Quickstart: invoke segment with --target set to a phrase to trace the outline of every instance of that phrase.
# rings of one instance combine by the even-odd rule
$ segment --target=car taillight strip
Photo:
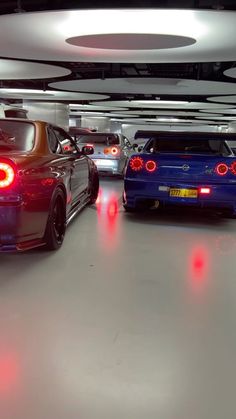
[[[120,150],[119,148],[114,146],[115,147],[108,147],[104,149],[104,154],[111,154],[115,156],[119,154]]]
[[[152,160],[144,161],[141,157],[137,156],[132,158],[131,158],[129,163],[130,167],[133,171],[139,171],[143,169],[148,172],[150,173],[155,172],[158,166],[156,162]]]

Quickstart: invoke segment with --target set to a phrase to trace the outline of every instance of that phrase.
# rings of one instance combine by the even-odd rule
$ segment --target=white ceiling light
[[[125,108],[123,107],[112,106],[108,106],[107,107],[106,102],[99,102],[99,105],[87,104],[69,104],[69,108],[72,109],[82,110],[101,111],[120,111],[124,112]]]
[[[125,78],[107,78],[103,80],[99,79],[70,80],[50,83],[50,87],[57,89],[84,92],[107,93],[146,94],[159,95],[163,94],[170,95],[194,95],[229,94],[236,93],[236,84],[216,81],[198,80],[167,78],[139,77],[129,77]]]
[[[0,59],[0,80],[35,79],[39,79],[59,77],[66,76],[72,73],[70,70],[63,67],[32,62],[6,59]]]
[[[116,117],[125,118],[130,116],[126,114],[122,114],[103,112],[96,112],[76,111],[70,110],[70,115],[77,116],[95,117],[99,116],[110,117]],[[131,117],[134,118],[138,118],[137,114]]]
[[[235,59],[235,12],[207,10],[161,9],[124,9],[75,10],[48,11],[33,13],[19,13],[0,16],[0,45],[1,55],[7,57],[23,58],[42,60],[56,60],[94,62],[194,62],[223,61],[231,61]],[[138,47],[135,43],[136,34],[139,38]]]
[[[156,118],[156,121],[161,122],[175,122],[184,121],[178,118]],[[151,120],[150,118],[149,120]]]
[[[192,109],[206,109],[208,108],[213,109],[217,108],[224,109],[231,108],[231,105],[214,104],[207,102],[197,102],[175,101],[165,101],[159,100],[161,101],[135,100],[115,100],[111,101],[107,101],[103,102],[103,106],[111,106],[135,108],[145,108],[145,109],[149,108],[160,109],[164,108],[171,109],[185,109],[183,110]],[[93,106],[94,105],[100,106],[98,105],[102,102],[93,102]]]
[[[44,99],[51,100],[57,100],[55,99],[64,100],[75,100],[79,101],[86,100],[97,100],[106,99],[110,96],[87,93],[78,93],[63,91],[44,90],[26,89],[4,88],[0,88],[0,97],[5,98],[29,99],[46,100]]]
[[[126,113],[126,114],[131,116],[136,115],[144,116],[145,115],[154,115],[173,116],[171,117],[180,116],[184,116],[188,117],[197,116],[201,116],[201,113],[196,111],[190,112],[192,111],[181,111],[175,110],[175,109],[171,111],[169,110],[163,110],[149,109],[147,110],[132,110],[124,112]],[[215,113],[208,113],[208,111],[204,111],[204,116],[209,116],[207,117],[211,118],[215,116],[219,116],[218,111],[214,110]],[[121,112],[123,113],[123,111],[118,111],[117,110],[118,115]],[[224,111],[220,111],[221,114]]]

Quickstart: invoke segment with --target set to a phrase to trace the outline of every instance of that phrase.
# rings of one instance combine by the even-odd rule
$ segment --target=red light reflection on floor
[[[117,246],[118,232],[117,225],[118,217],[118,212],[119,206],[117,193],[113,191],[106,191],[100,188],[96,204],[99,223],[99,229],[101,230],[100,237],[103,237],[103,242],[105,247],[109,250]]]
[[[203,246],[193,248],[190,255],[189,264],[189,276],[191,283],[191,290],[195,293],[203,292],[206,288],[209,278],[209,252],[207,248]]]
[[[14,390],[19,383],[19,362],[18,362],[16,357],[12,354],[0,354],[0,397],[11,395],[12,391]]]

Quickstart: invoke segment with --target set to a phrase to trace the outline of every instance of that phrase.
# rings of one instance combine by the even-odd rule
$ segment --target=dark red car
[[[85,205],[95,203],[99,187],[98,173],[95,165],[88,155],[93,153],[93,148],[85,147],[80,150],[68,133],[61,128],[42,121],[35,121],[20,119],[7,118],[0,120],[0,251],[26,250],[37,246],[46,245],[48,249],[58,249],[62,244],[67,224]]]

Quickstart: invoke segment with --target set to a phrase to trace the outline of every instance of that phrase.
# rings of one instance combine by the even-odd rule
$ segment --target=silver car
[[[98,132],[94,133],[88,133],[81,135],[76,135],[76,142],[81,149],[84,146],[92,146],[94,149],[94,153],[91,157],[95,163],[99,172],[100,173],[116,175],[123,175],[128,159],[134,150],[133,147],[127,138],[123,134],[107,133]]]

